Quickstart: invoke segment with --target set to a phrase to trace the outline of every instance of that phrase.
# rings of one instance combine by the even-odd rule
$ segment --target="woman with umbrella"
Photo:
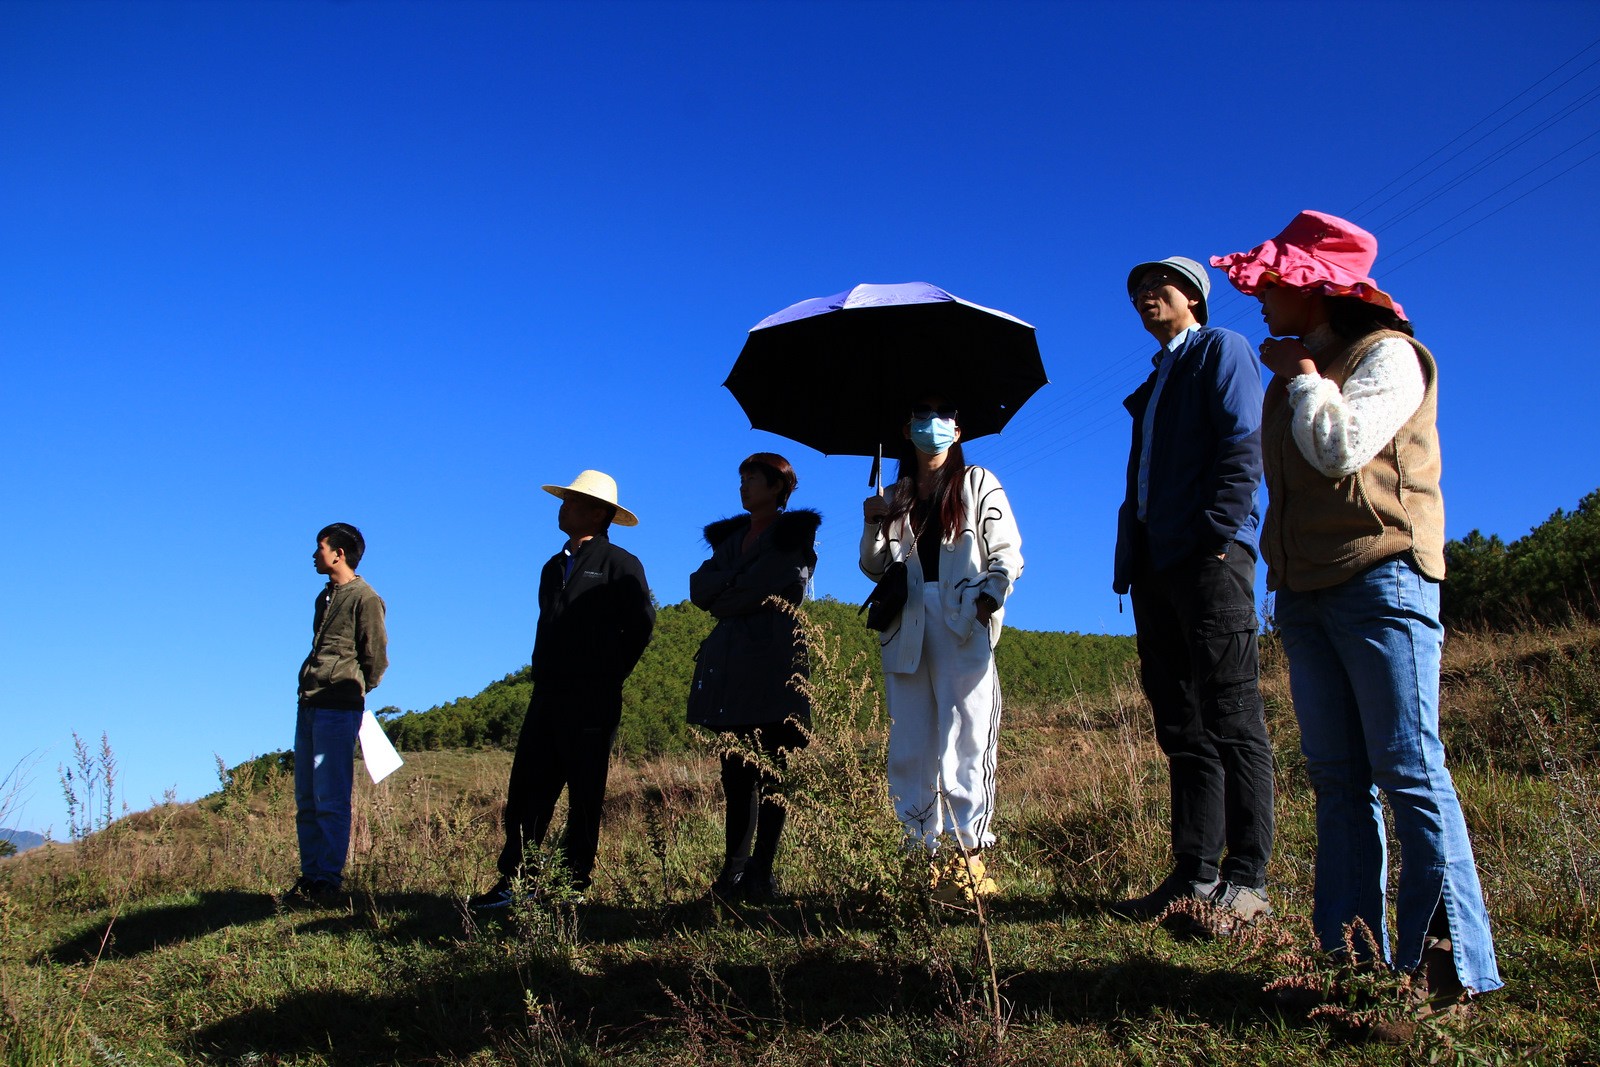
[[[937,897],[953,902],[997,892],[979,851],[992,845],[996,749],[1001,700],[992,649],[1000,635],[1004,606],[1023,565],[1019,533],[1006,495],[994,473],[964,462],[960,413],[940,396],[929,394],[912,403],[902,434],[910,446],[902,452],[897,479],[887,498],[878,494],[865,499],[860,569],[876,582],[897,562],[906,568],[908,596],[880,639],[891,724],[888,759],[888,788],[906,832],[932,854],[942,833],[951,832],[965,855],[932,870]]]
[[[1292,696],[1316,801],[1317,838],[1313,923],[1324,951],[1342,952],[1345,927],[1359,919],[1372,932],[1385,962],[1391,960],[1386,913],[1387,856],[1380,790],[1388,799],[1403,856],[1396,903],[1398,926],[1393,965],[1419,975],[1431,1010],[1502,986],[1467,826],[1448,770],[1439,731],[1439,673],[1443,631],[1439,618],[1439,587],[1445,563],[1434,357],[1416,338],[1400,306],[1367,275],[1378,251],[1375,237],[1341,218],[1307,210],[1275,238],[1247,252],[1212,258],[1241,292],[1259,298],[1270,336],[1259,349],[1274,377],[1263,401],[1262,442],[1269,503],[1261,544],[1276,602],[1276,623],[1289,659]]]
[[[814,538],[822,517],[812,509],[785,510],[799,480],[787,459],[774,453],[758,452],[740,463],[740,501],[747,514],[714,522],[703,533],[713,555],[690,576],[690,600],[718,620],[698,652],[688,703],[688,721],[720,733],[729,733],[782,766],[786,752],[805,746],[810,707],[807,695],[794,684],[795,676],[807,673],[806,650],[799,620],[775,600],[798,606],[816,565]],[[787,809],[770,794],[776,782],[741,750],[732,747],[721,756],[721,779],[726,801],[724,863],[710,891],[720,899],[764,902],[776,896],[773,868]]]

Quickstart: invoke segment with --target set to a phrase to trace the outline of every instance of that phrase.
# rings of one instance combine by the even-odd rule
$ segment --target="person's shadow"
[[[95,923],[41,952],[33,962],[38,963],[46,959],[69,963],[109,956],[131,957],[141,955],[167,945],[199,938],[226,927],[254,923],[271,916],[279,907],[271,895],[235,890],[202,892],[181,902],[147,904]]]
[[[50,960],[69,964],[103,957],[130,958],[181,942],[198,939],[228,927],[249,925],[282,914],[303,931],[380,929],[385,939],[402,942],[462,936],[465,928],[464,908],[461,901],[426,893],[364,894],[358,891],[351,893],[345,906],[297,910],[284,904],[281,898],[271,894],[238,890],[207,891],[179,901],[150,903],[87,925],[35,956],[35,964]]]

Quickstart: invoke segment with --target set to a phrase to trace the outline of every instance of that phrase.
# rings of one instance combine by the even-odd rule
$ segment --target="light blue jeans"
[[[349,846],[355,746],[362,713],[344,709],[298,708],[295,740],[294,763],[298,837],[302,877],[324,880],[340,887]]]
[[[1417,967],[1432,920],[1442,902],[1459,979],[1471,993],[1484,993],[1501,987],[1490,928],[1464,817],[1448,770],[1439,731],[1439,674],[1443,632],[1439,619],[1439,585],[1422,577],[1405,559],[1394,559],[1374,566],[1332,588],[1301,593],[1283,589],[1277,593],[1276,620],[1289,658],[1292,694],[1310,779],[1315,790],[1317,838],[1313,924],[1324,951],[1341,951],[1345,925],[1360,917],[1377,937],[1384,960],[1403,972]],[[1393,815],[1402,860],[1396,904],[1398,935],[1391,960],[1386,909],[1387,857],[1380,789]]]

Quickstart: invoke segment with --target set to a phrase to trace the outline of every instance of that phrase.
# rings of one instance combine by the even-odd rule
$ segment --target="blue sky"
[[[1109,585],[1113,526],[1128,438],[1120,401],[1146,374],[1151,347],[1122,291],[1128,267],[1143,259],[1236,252],[1273,235],[1303,207],[1345,214],[1379,235],[1378,280],[1401,300],[1440,363],[1448,529],[1517,535],[1598,485],[1592,426],[1600,158],[1600,6],[1590,3],[300,3],[10,2],[0,5],[0,435],[6,567],[0,609],[4,672],[0,773],[20,765],[31,785],[14,801],[11,824],[66,834],[55,768],[70,758],[71,733],[110,736],[130,806],[214,789],[214,753],[230,764],[291,743],[295,671],[309,644],[313,534],[331,520],[356,522],[370,540],[362,572],[388,601],[393,667],[372,703],[421,709],[477,690],[528,660],[538,565],[559,546],[554,499],[537,488],[594,466],[614,474],[642,525],[616,538],[642,558],[663,604],[684,599],[702,524],[737,510],[737,461],[758,448],[785,452],[802,476],[795,502],[824,511],[818,592],[856,600],[866,591],[853,559],[867,467],[754,432],[720,384],[754,322],[791,303],[863,282],[927,281],[1035,324],[1051,381],[1001,436],[968,449],[1006,482],[1022,526],[1027,564],[1007,621],[1031,629],[1130,632]],[[1261,340],[1260,314],[1216,273],[1211,320]]]

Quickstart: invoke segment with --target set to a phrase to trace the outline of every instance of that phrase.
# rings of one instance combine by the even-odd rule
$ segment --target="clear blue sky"
[[[999,437],[968,449],[1005,480],[1020,519],[1027,565],[1007,621],[1023,628],[1123,633],[1132,627],[1109,588],[1113,522],[1128,445],[1121,398],[1145,376],[1151,346],[1122,290],[1127,269],[1141,259],[1236,252],[1273,235],[1303,207],[1348,215],[1380,236],[1379,281],[1402,301],[1439,363],[1449,531],[1517,535],[1600,484],[1593,433],[1600,109],[1600,6],[1592,3],[138,3],[10,2],[0,5],[0,428],[6,569],[0,601],[0,773],[21,762],[31,781],[11,824],[66,833],[55,768],[70,757],[70,734],[110,735],[131,807],[215,788],[213,752],[230,764],[291,744],[296,669],[309,646],[313,533],[331,520],[356,522],[370,539],[362,572],[388,601],[393,667],[372,702],[421,709],[477,690],[528,660],[538,565],[559,546],[554,499],[537,488],[594,466],[612,473],[643,524],[616,537],[642,558],[662,603],[682,601],[703,523],[737,511],[736,463],[757,448],[785,451],[802,476],[796,502],[825,512],[818,592],[854,600],[865,592],[853,558],[867,467],[754,432],[720,384],[752,324],[781,306],[864,282],[928,281],[1035,323],[1052,381]],[[1216,274],[1212,321],[1262,339],[1260,315]]]

